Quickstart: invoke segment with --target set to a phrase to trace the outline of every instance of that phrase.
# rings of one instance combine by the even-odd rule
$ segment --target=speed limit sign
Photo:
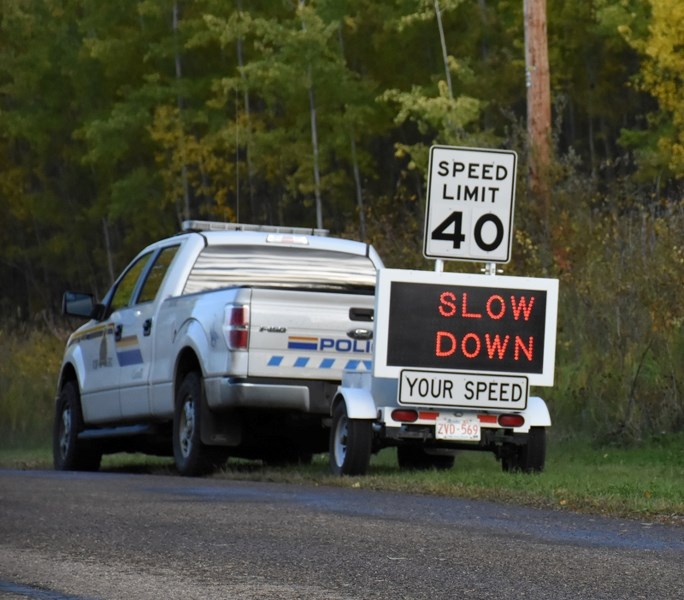
[[[424,255],[428,258],[504,263],[510,261],[510,254],[514,207],[517,154],[512,151],[439,146],[433,146],[430,150],[424,245]]]

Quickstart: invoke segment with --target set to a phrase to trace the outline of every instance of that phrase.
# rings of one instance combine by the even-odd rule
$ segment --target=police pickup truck
[[[332,402],[343,373],[370,371],[376,273],[383,263],[372,245],[328,237],[325,231],[192,221],[184,223],[183,233],[148,246],[129,264],[100,303],[88,293],[67,292],[62,303],[65,314],[89,319],[69,337],[59,377],[53,436],[54,467],[60,470],[98,470],[103,454],[127,451],[173,455],[179,473],[197,476],[217,468],[229,455],[260,459],[277,463],[307,461],[312,454],[328,450]]]

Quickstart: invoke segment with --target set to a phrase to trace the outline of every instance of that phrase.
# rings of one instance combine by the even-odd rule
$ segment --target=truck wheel
[[[78,439],[78,435],[83,429],[83,424],[78,387],[76,381],[67,381],[61,390],[56,405],[55,416],[53,428],[53,462],[55,470],[68,470],[97,471],[100,466],[102,454],[92,442],[85,442]]]
[[[221,449],[209,447],[202,443],[200,433],[201,406],[204,391],[201,376],[194,371],[186,375],[177,391],[173,425],[173,450],[176,467],[180,474],[186,476],[199,476],[207,474],[215,470],[225,459],[221,460]]]
[[[432,469],[439,470],[450,470],[453,466],[456,458],[452,455],[444,454],[428,454],[423,447],[407,445],[397,447],[397,458],[400,469],[407,470],[428,470]]]
[[[528,439],[527,443],[521,446],[512,446],[509,453],[502,457],[502,471],[509,472],[538,473],[544,471],[546,448],[546,429],[543,427],[531,427],[528,435]]]
[[[333,411],[332,424],[330,440],[330,465],[332,473],[336,475],[363,475],[367,472],[370,460],[372,441],[372,425],[370,420],[348,418],[345,403],[341,401]]]

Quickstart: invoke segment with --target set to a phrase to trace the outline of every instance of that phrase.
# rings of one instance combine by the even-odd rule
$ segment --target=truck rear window
[[[199,255],[189,275],[183,294],[190,294],[208,290],[234,286],[274,287],[316,289],[373,291],[376,283],[376,269],[369,257],[340,252],[294,247],[280,247],[217,245],[206,247]]]

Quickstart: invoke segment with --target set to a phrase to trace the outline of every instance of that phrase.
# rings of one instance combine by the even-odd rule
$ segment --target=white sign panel
[[[430,150],[424,244],[424,255],[429,258],[505,263],[510,260],[511,238],[513,223],[517,154],[512,151],[433,146]]]
[[[524,410],[527,406],[528,390],[528,379],[523,376],[509,376],[459,372],[446,372],[415,370],[401,370],[399,391],[399,404],[418,405],[443,406],[464,408]]]

